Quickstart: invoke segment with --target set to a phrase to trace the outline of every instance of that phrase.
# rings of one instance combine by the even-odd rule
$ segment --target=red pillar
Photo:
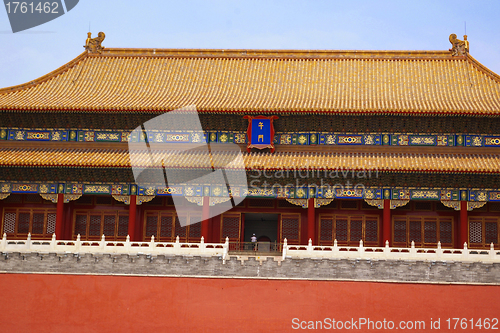
[[[459,233],[460,237],[460,241],[459,248],[463,248],[464,243],[467,242],[468,244],[468,220],[467,205],[467,201],[461,201],[460,204],[460,231]]]
[[[136,219],[136,195],[132,195],[130,196],[129,215],[128,234],[130,237],[130,241],[135,241]]]
[[[206,242],[210,242],[209,235],[209,197],[204,195],[203,200],[202,220],[201,233],[202,237],[204,237],[204,241]]]
[[[389,245],[392,245],[391,236],[391,217],[390,204],[390,200],[388,199],[384,199],[383,218],[383,224],[382,228],[383,234],[382,240],[383,242],[382,246],[386,246],[385,245],[387,239],[389,241]]]
[[[308,201],[308,242],[310,238],[312,240],[312,244],[315,245],[315,213],[314,202],[314,198],[309,198]]]
[[[57,240],[58,239],[64,239],[64,194],[60,193],[59,192],[57,199],[56,221],[56,226],[55,231]]]

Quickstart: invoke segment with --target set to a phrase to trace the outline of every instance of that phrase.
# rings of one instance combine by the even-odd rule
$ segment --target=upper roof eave
[[[426,51],[406,50],[399,51],[383,50],[361,51],[357,50],[289,50],[221,49],[171,49],[139,48],[104,48],[101,54],[92,54],[85,51],[72,60],[55,70],[39,78],[23,84],[0,89],[0,95],[6,95],[20,91],[23,94],[43,83],[56,78],[73,68],[86,59],[105,58],[192,58],[239,59],[243,60],[260,59],[305,60],[374,60],[404,60],[445,61],[456,60],[468,62],[471,66],[498,84],[500,80],[500,76],[496,74],[480,63],[468,53],[464,56],[452,56],[450,51],[430,50]],[[482,109],[457,109],[453,110],[443,109],[401,108],[401,103],[396,101],[397,106],[378,108],[369,107],[360,109],[311,107],[301,106],[297,109],[282,107],[266,110],[259,107],[255,108],[226,106],[221,109],[214,105],[204,107],[200,104],[200,112],[262,112],[287,113],[352,114],[388,114],[409,115],[413,114],[424,115],[447,115],[500,116],[500,111],[497,107]],[[11,103],[0,107],[6,110],[21,110],[25,112],[49,111],[94,112],[104,111],[119,112],[146,112],[165,111],[166,109],[158,104],[159,108],[143,105],[112,105],[98,102],[88,107],[80,107],[76,104],[59,106],[49,104],[32,106],[27,103]]]

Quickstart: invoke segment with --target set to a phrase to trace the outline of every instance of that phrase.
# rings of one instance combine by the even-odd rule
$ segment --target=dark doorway
[[[259,241],[268,241],[273,243],[278,241],[278,228],[279,214],[259,213],[245,213],[244,216],[245,221],[244,224],[244,242],[250,242],[251,238],[254,233]]]

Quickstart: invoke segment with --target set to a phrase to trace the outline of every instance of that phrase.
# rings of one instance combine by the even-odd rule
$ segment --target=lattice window
[[[285,239],[285,238],[289,241],[298,241],[299,239],[299,227],[300,221],[298,215],[297,217],[287,216],[282,216],[282,238]]]
[[[323,241],[331,243],[333,240],[333,219],[331,218],[321,218],[320,223],[320,241]]]
[[[29,233],[30,215],[32,214],[28,213],[20,213],[19,215],[18,224],[18,228],[17,233],[23,234],[27,234]]]
[[[44,221],[45,215],[46,214],[42,213],[35,212],[33,215],[32,229],[31,233],[34,234],[44,234]]]
[[[452,222],[447,222],[441,221],[439,225],[440,231],[440,242],[447,244],[445,243],[451,244],[452,242]]]
[[[487,245],[492,243],[497,244],[498,244],[498,226],[497,222],[495,220],[491,221],[486,221],[485,224],[485,244]]]
[[[119,215],[118,218],[118,230],[117,235],[122,237],[126,237],[128,234],[128,226],[129,216],[127,215]]]
[[[172,238],[172,231],[173,219],[172,215],[163,215],[160,217],[161,221],[160,232],[160,236],[162,240],[170,241]]]
[[[103,234],[106,236],[110,236],[114,237],[115,236],[115,232],[116,216],[114,215],[104,215],[104,221],[103,230]]]
[[[189,229],[189,237],[190,239],[195,238],[201,238],[201,222],[197,222],[199,223],[190,224]]]
[[[406,243],[407,241],[407,224],[406,219],[403,220],[399,219],[394,221],[394,242],[401,243]]]
[[[51,235],[55,233],[56,225],[56,214],[54,213],[48,213],[47,216],[47,222],[46,233]]]
[[[421,229],[422,225],[420,220],[410,220],[409,227],[409,242],[413,241],[416,243],[420,243],[422,240],[422,236]]]
[[[151,237],[151,236],[155,236],[156,239],[157,237],[158,221],[158,217],[155,213],[155,215],[148,215],[146,218],[146,231],[145,235],[146,239],[152,238]]]
[[[16,213],[14,212],[6,212],[4,215],[4,233],[15,233],[16,215]]]
[[[231,216],[223,215],[222,222],[222,232],[221,236],[224,240],[227,236],[231,239],[239,239],[240,221],[240,216]]]
[[[482,243],[482,222],[480,221],[471,221],[469,224],[469,237],[470,243]]]
[[[357,243],[361,240],[362,240],[362,231],[363,224],[362,219],[357,219],[351,218],[350,225],[350,241],[356,243]]]
[[[348,239],[348,221],[347,217],[337,217],[335,223],[335,239],[338,241],[347,241]]]
[[[89,231],[88,235],[91,236],[101,236],[101,215],[90,215],[89,227]]]
[[[179,218],[176,215],[175,222],[175,236],[179,236],[180,238],[184,238],[185,240],[186,236],[187,226],[181,227]]]
[[[78,215],[77,213],[76,217],[75,222],[74,234],[75,236],[79,234],[83,237],[85,237],[87,232],[86,233],[87,223],[87,215]]]
[[[378,222],[376,219],[372,220],[367,218],[365,224],[365,241],[368,242],[377,242],[378,240]]]
[[[437,222],[435,221],[425,221],[424,224],[424,243],[437,243]]]
[[[273,208],[274,206],[274,200],[272,199],[248,199],[249,204],[249,207],[260,207]]]

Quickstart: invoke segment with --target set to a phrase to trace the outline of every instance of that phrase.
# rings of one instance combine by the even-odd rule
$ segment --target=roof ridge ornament
[[[452,45],[452,49],[448,50],[452,52],[452,56],[463,56],[467,53],[469,52],[469,43],[467,40],[467,35],[464,35],[464,39],[463,41],[458,39],[456,34],[452,34],[449,36],[449,40]]]
[[[98,33],[98,37],[92,38],[91,37],[91,32],[88,32],[88,36],[86,40],[84,48],[89,52],[87,53],[98,53],[100,54],[104,48],[104,46],[101,46],[102,41],[105,39],[105,35],[102,31]]]

